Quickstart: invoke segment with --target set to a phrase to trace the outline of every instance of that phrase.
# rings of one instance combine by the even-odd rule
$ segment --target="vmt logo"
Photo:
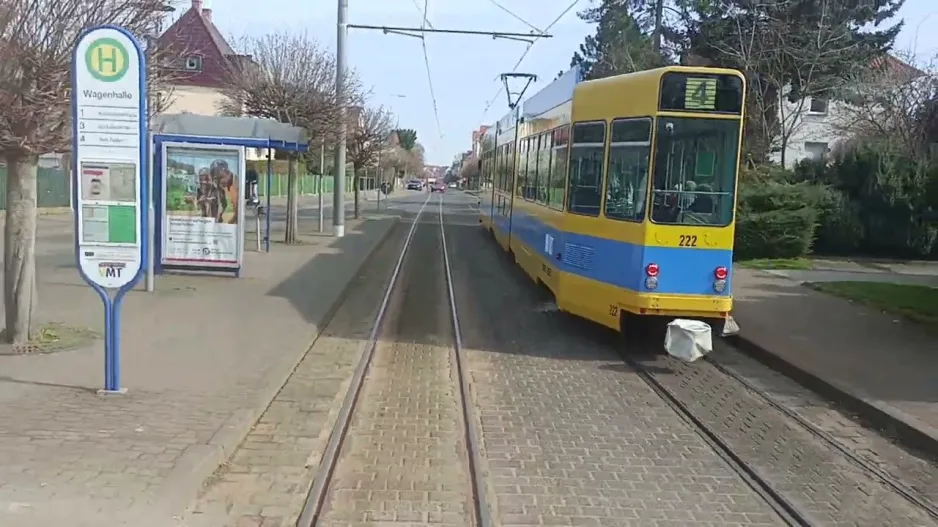
[[[108,278],[120,278],[124,264],[120,263],[111,264],[109,263],[103,263],[99,265],[99,273],[101,277]]]
[[[129,68],[130,56],[126,48],[118,41],[112,38],[100,38],[91,43],[85,54],[85,62],[89,72],[95,79],[105,82],[115,82],[123,78]]]

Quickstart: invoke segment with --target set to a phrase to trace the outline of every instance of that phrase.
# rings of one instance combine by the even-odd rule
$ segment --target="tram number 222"
[[[698,237],[695,235],[680,235],[678,245],[681,247],[696,247],[697,245]]]

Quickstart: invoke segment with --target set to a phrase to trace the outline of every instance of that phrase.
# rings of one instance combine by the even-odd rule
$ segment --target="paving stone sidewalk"
[[[242,440],[300,360],[337,298],[396,219],[389,215],[362,222],[348,221],[345,239],[309,235],[301,246],[273,244],[271,254],[246,253],[242,278],[159,276],[155,293],[132,292],[125,301],[122,337],[123,385],[129,390],[126,396],[103,398],[94,394],[103,381],[103,346],[98,342],[84,349],[47,355],[19,356],[0,355],[0,520],[2,527],[167,526],[176,524],[203,484]],[[38,246],[40,319],[100,330],[103,316],[99,298],[76,276],[69,216],[42,218]],[[331,402],[335,395],[321,394]]]
[[[797,281],[764,272],[739,269],[734,274],[734,315],[741,328],[739,336],[743,342],[822,382],[852,401],[914,430],[938,445],[938,384],[934,380],[938,365],[938,341],[920,326],[892,315],[803,287]]]

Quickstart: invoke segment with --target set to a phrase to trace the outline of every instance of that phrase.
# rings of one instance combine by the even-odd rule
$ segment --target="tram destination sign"
[[[662,76],[660,88],[659,111],[720,113],[725,114],[742,114],[743,86],[742,78],[736,75],[726,74],[669,72]]]

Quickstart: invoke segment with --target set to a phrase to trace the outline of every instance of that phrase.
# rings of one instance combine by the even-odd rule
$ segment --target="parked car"
[[[422,190],[423,188],[423,183],[419,180],[409,180],[407,184],[407,189],[410,190]]]
[[[434,183],[431,187],[431,193],[434,192],[438,192],[445,193],[446,187],[445,183],[440,182],[436,182],[438,183]]]

